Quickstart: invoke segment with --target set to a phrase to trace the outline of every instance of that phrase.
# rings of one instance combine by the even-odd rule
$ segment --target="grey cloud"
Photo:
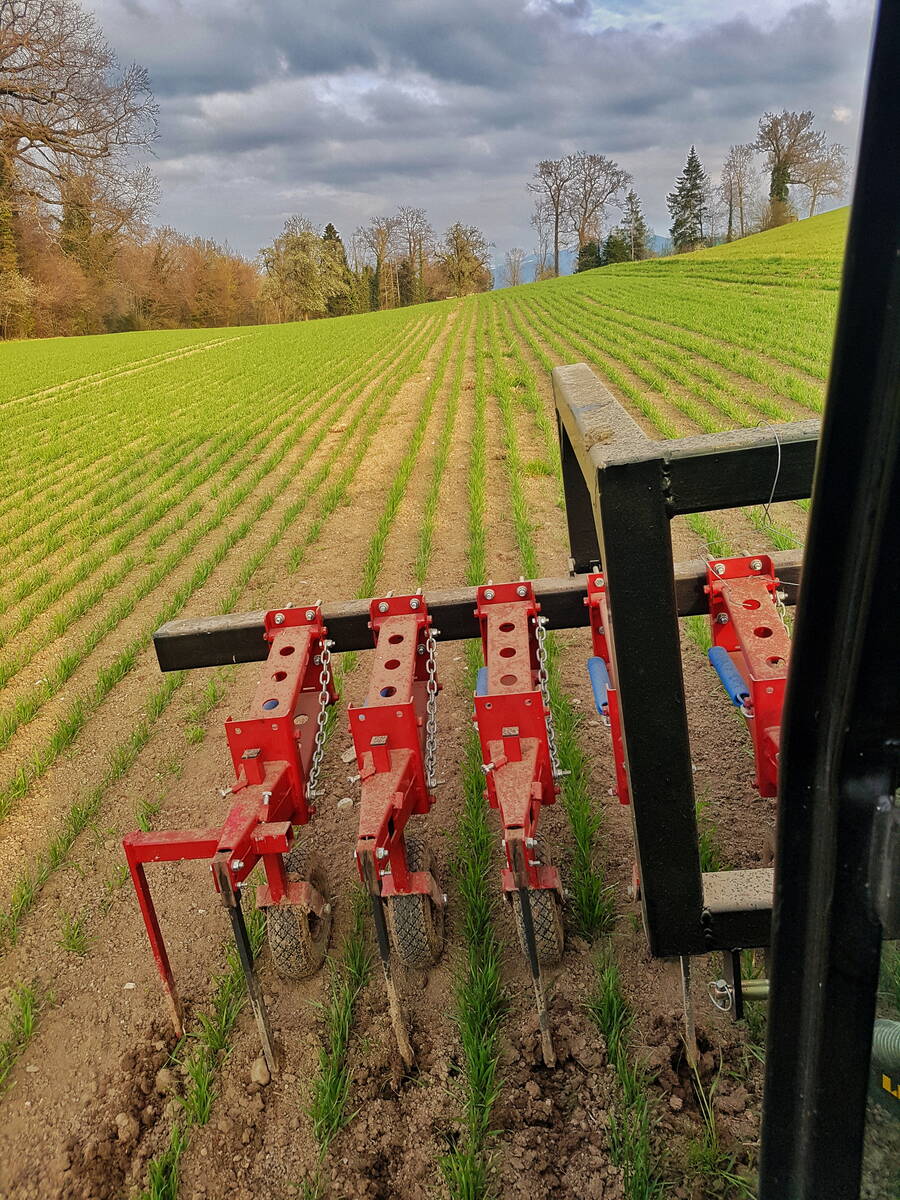
[[[225,239],[250,254],[272,237],[284,215],[301,208],[320,223],[333,218],[347,235],[370,215],[402,201],[425,205],[438,227],[458,218],[480,224],[499,247],[531,244],[525,183],[538,159],[582,147],[613,155],[632,172],[651,221],[661,233],[667,229],[665,197],[692,141],[708,169],[715,173],[730,143],[753,139],[757,118],[766,109],[812,107],[831,136],[847,142],[854,130],[831,113],[860,108],[870,9],[805,2],[763,26],[747,15],[711,22],[708,6],[696,5],[703,23],[591,29],[589,0],[525,5],[525,0],[388,0],[378,3],[212,0],[101,0],[97,14],[120,56],[147,64],[162,108],[157,167],[165,185],[161,219]]]

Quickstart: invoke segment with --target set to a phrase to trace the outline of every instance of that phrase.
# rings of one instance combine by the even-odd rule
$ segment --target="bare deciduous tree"
[[[398,211],[399,234],[405,242],[405,253],[415,280],[414,291],[414,298],[417,303],[425,301],[425,291],[424,282],[426,262],[430,251],[434,244],[434,233],[429,223],[424,209],[400,204]]]
[[[608,206],[613,203],[621,206],[626,188],[632,183],[632,177],[615,162],[603,155],[579,151],[567,158],[570,177],[565,193],[565,215],[569,230],[577,239],[578,250],[589,242],[600,242],[604,215]]]
[[[145,68],[133,63],[122,70],[94,17],[72,0],[0,0],[0,156],[7,176],[16,176],[14,186],[39,197],[45,204],[60,204],[59,185],[75,169],[112,180],[123,173],[128,156],[135,148],[148,148],[157,135],[156,107]]]
[[[396,216],[372,217],[368,224],[359,228],[356,232],[356,236],[373,257],[378,294],[378,304],[381,309],[396,307],[399,301],[399,293],[393,261],[398,250],[399,232],[401,227],[400,218]]]
[[[514,247],[506,252],[504,258],[504,269],[506,285],[511,287],[521,285],[523,281],[522,275],[526,252],[523,248]]]
[[[792,176],[792,182],[807,188],[809,196],[809,207],[808,216],[814,216],[819,199],[827,197],[841,198],[847,190],[849,171],[846,159],[846,150],[842,145],[835,143],[825,149],[821,156],[797,167]]]
[[[553,234],[553,220],[551,208],[546,199],[540,196],[536,198],[530,222],[536,233],[538,243],[535,253],[534,279],[538,281],[552,274],[549,261]]]
[[[745,237],[751,230],[752,214],[757,206],[758,173],[754,159],[754,146],[747,144],[731,145],[722,170],[719,192],[727,214],[727,240],[731,241],[734,236]]]
[[[572,156],[567,156],[558,160],[543,160],[537,164],[534,177],[527,185],[528,189],[533,192],[546,204],[552,226],[553,269],[554,275],[559,276],[559,262],[560,240],[565,218],[568,189],[574,170]]]

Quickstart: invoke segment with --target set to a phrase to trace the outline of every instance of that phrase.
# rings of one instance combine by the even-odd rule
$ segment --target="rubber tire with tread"
[[[555,965],[562,957],[564,945],[564,930],[560,897],[553,889],[534,889],[528,888],[539,963],[542,967]],[[521,910],[521,902],[517,892],[510,895],[518,938],[523,956],[527,959],[528,955]],[[551,865],[551,859],[540,842],[536,848],[537,858],[546,865]]]
[[[331,909],[320,918],[298,905],[270,906],[266,910],[266,934],[276,972],[283,978],[297,980],[311,977],[321,966],[329,944],[332,922]],[[289,881],[294,882],[307,880],[329,901],[329,891],[327,878],[317,858],[308,854],[305,848],[295,848],[285,857],[285,868]]]
[[[388,897],[385,904],[388,928],[393,949],[404,966],[423,970],[433,965],[441,955],[444,941],[444,909],[435,904],[430,895],[413,894]],[[430,871],[432,867],[432,856],[424,842],[413,836],[405,839],[408,867],[410,871]]]

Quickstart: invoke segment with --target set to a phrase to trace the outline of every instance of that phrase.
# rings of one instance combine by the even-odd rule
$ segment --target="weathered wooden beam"
[[[264,640],[263,611],[246,613],[171,621],[158,629],[153,638],[161,670],[169,671],[265,660],[269,646]],[[535,592],[551,630],[588,626],[585,575],[535,580]],[[476,590],[468,587],[424,594],[442,642],[469,639],[480,635],[474,612]],[[336,653],[371,648],[372,638],[369,626],[369,599],[324,604],[323,616]],[[708,612],[704,590],[707,569],[702,559],[675,565],[675,587],[679,616]],[[800,576],[801,556],[797,551],[772,554],[779,577],[787,584],[788,603],[795,603]]]

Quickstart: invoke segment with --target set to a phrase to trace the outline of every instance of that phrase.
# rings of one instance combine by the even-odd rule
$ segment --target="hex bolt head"
[[[763,565],[760,559],[756,558],[751,560],[750,565],[751,570],[756,571],[761,571]]]
[[[725,575],[726,568],[724,563],[719,562],[714,564],[713,569],[716,574],[720,576]]]
[[[415,611],[419,609],[420,605],[420,600],[417,598],[412,598],[410,601],[410,606],[411,610]]]
[[[425,654],[426,648],[424,644],[420,644],[417,648],[417,652],[420,656]]]
[[[375,853],[376,859],[382,860],[388,857],[388,850],[383,847],[377,847]]]
[[[321,661],[321,655],[318,654],[314,656],[314,660],[313,660],[315,665],[320,665]]]
[[[521,598],[526,598],[528,593],[528,589],[524,585],[517,587],[516,592],[517,596]]]
[[[244,864],[243,860],[232,860],[231,867],[233,871],[238,871],[244,868]]]
[[[389,604],[385,601],[381,601],[378,605],[378,610],[380,613],[384,613],[388,612],[389,608]]]
[[[535,838],[526,838],[525,843],[526,847],[531,848],[535,847],[537,843]]]
[[[307,609],[305,613],[306,620],[312,621],[315,617],[315,609]]]
[[[729,618],[728,614],[723,612],[717,616],[717,623],[722,624],[728,623]]]
[[[280,612],[275,614],[274,620],[275,625],[282,625],[285,621],[285,614]]]
[[[263,804],[268,805],[271,799],[272,791],[264,791],[262,794],[262,800]]]
[[[484,598],[489,601],[494,599],[495,593],[493,589],[487,588],[484,593]]]

